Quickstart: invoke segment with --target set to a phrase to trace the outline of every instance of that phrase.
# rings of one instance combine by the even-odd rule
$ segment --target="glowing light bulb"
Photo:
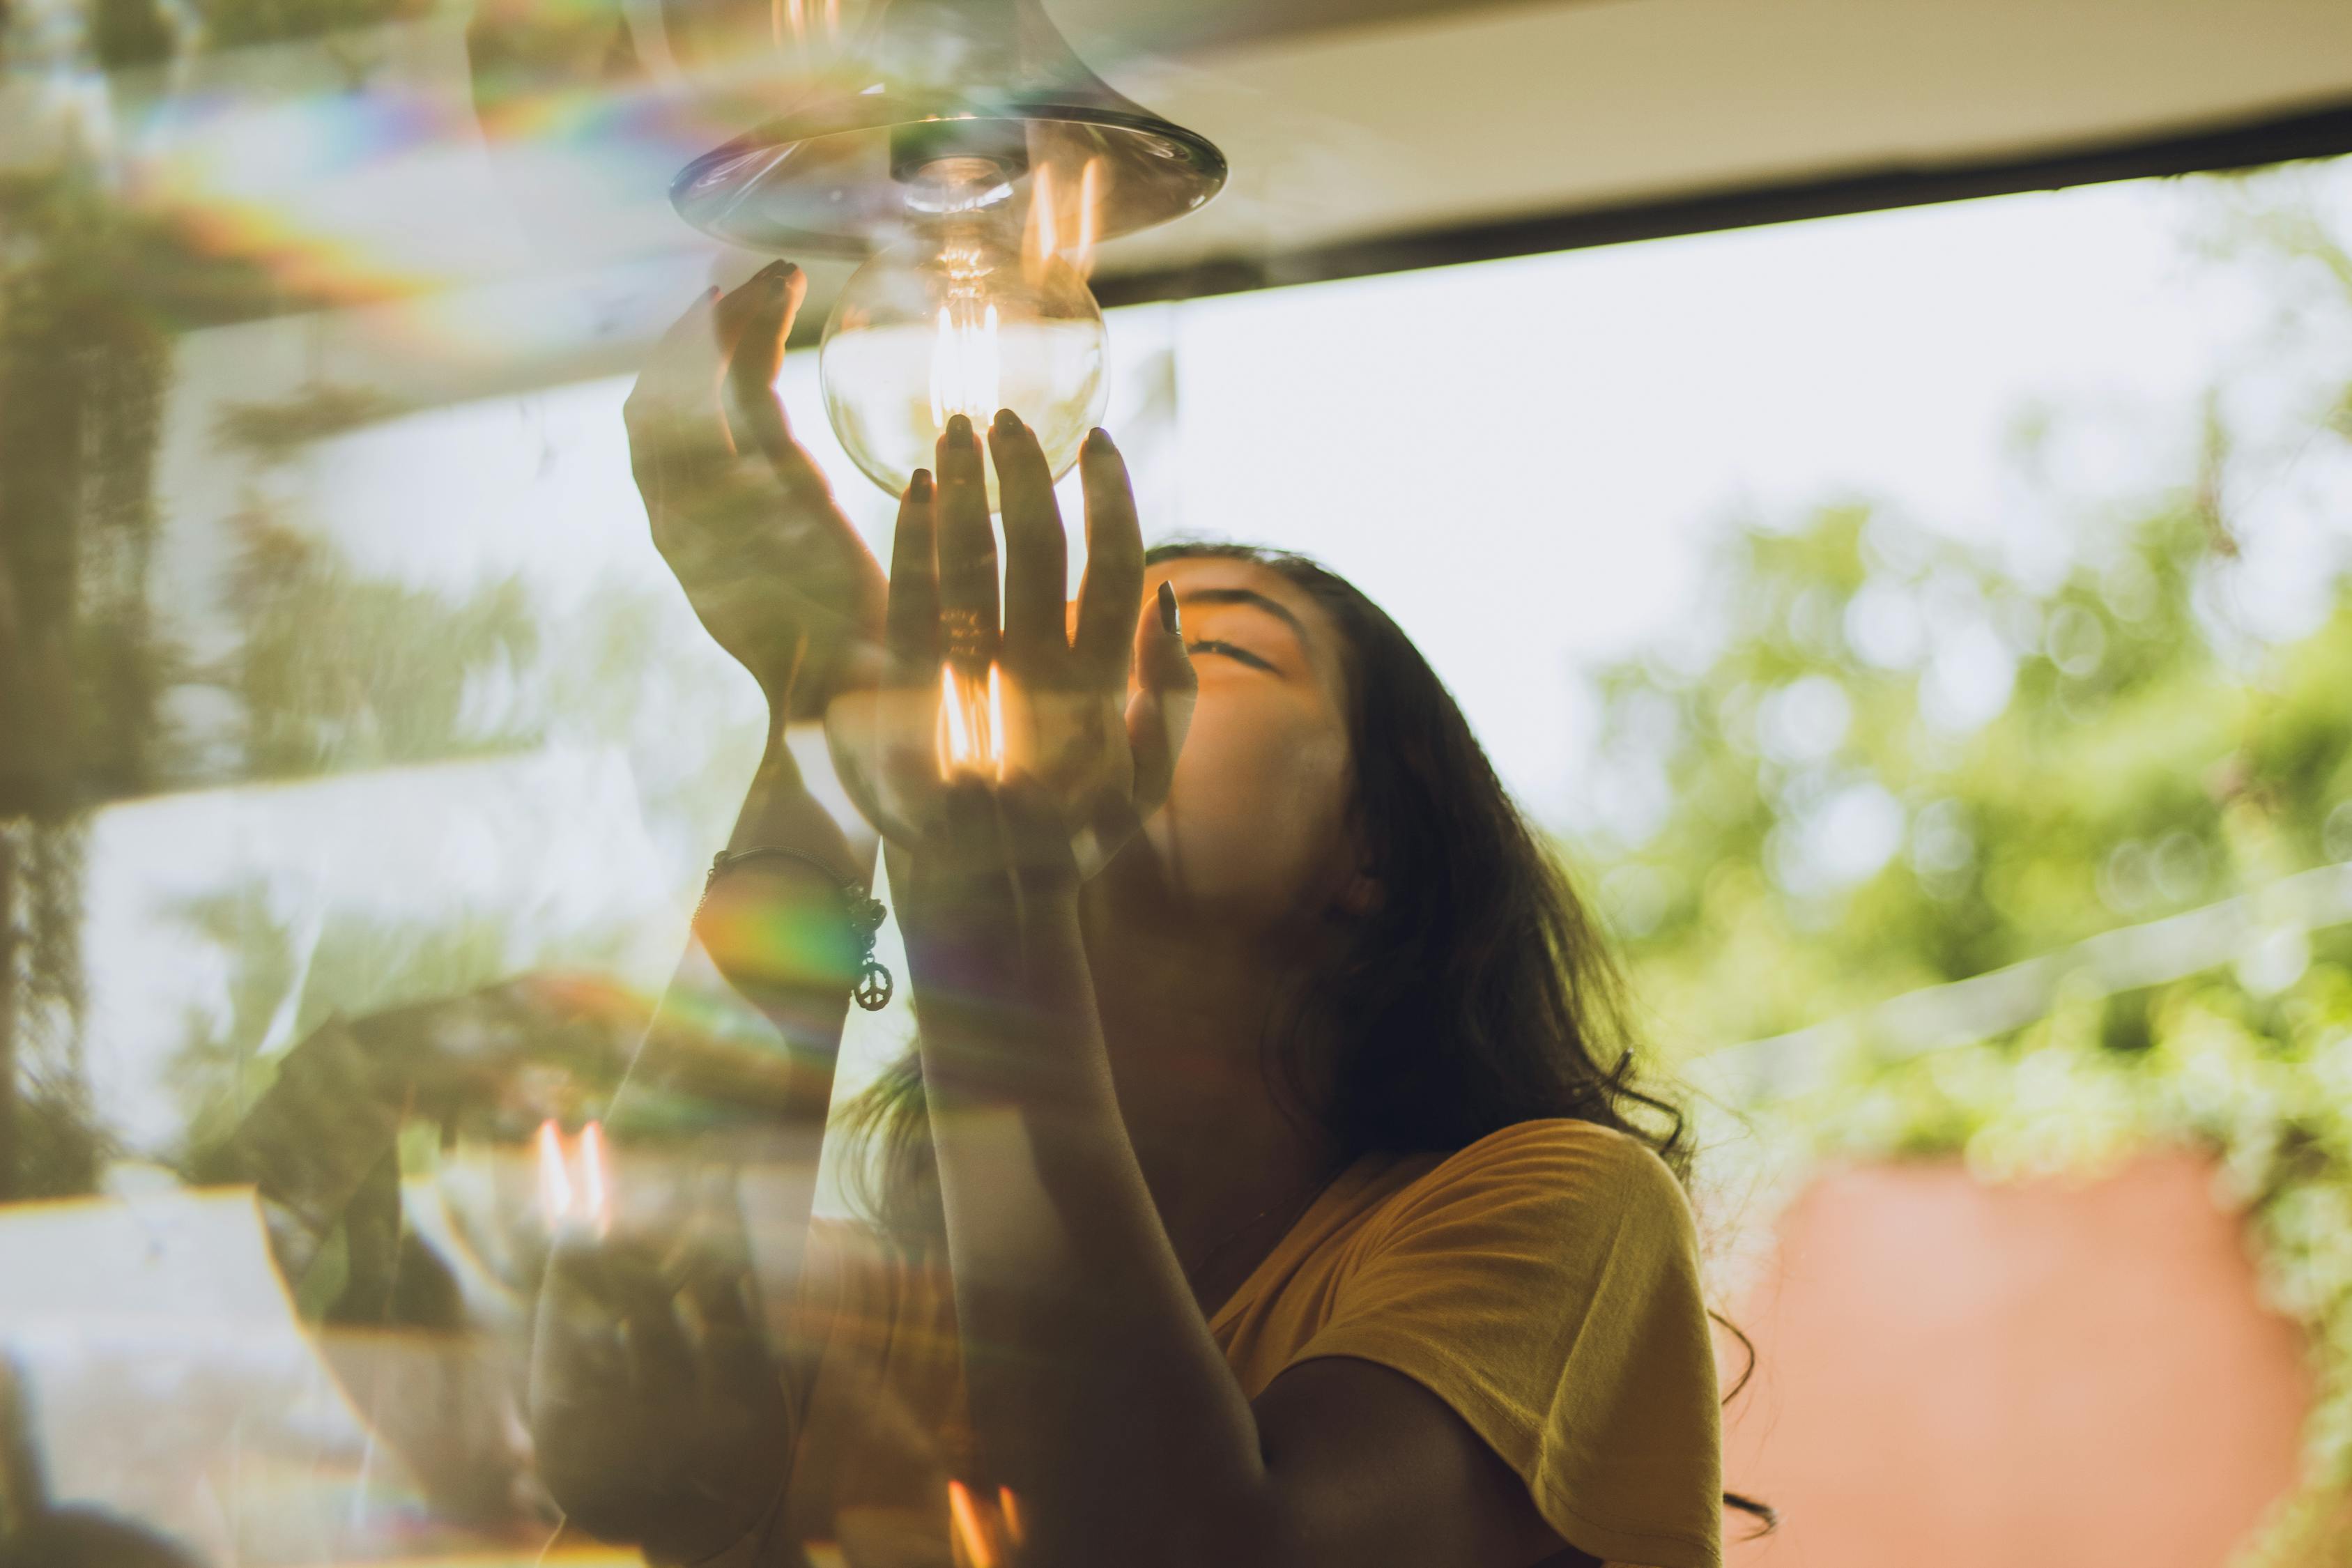
[[[1023,179],[1007,178],[1001,164],[984,157],[945,157],[925,166],[908,186],[913,237],[871,258],[845,284],[824,330],[819,367],[828,416],[847,454],[881,489],[898,495],[916,468],[934,466],[936,442],[950,417],[961,413],[982,431],[999,408],[1010,407],[1034,430],[1056,478],[1068,469],[1106,405],[1105,324],[1087,283],[1103,175],[1092,165],[1057,186],[1045,164]],[[997,505],[992,464],[988,472],[991,507]]]

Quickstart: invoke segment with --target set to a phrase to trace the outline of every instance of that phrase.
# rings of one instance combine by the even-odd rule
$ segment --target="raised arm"
[[[698,941],[727,982],[774,1023],[788,1047],[781,1091],[762,1095],[771,1155],[799,1174],[780,1235],[803,1236],[856,957],[844,912],[873,879],[874,839],[835,820],[805,786],[788,741],[794,725],[812,723],[839,690],[869,676],[877,656],[886,585],[878,565],[835,504],[821,472],[793,438],[772,383],[805,283],[796,268],[778,262],[728,295],[706,295],[665,335],[625,405],[633,466],[656,545],[707,631],[757,680],[771,710],[766,751],[725,848],[783,850],[736,863],[714,878],[694,924]],[[722,1215],[703,1234],[662,1238],[666,1246],[573,1237],[559,1245],[541,1296],[531,1382],[531,1421],[542,1481],[575,1521],[604,1539],[640,1542],[655,1561],[685,1563],[753,1554],[784,1484],[793,1424],[782,1371],[771,1359],[733,1215]],[[669,1046],[658,1021],[646,1058],[656,1072]]]
[[[1025,1568],[1519,1568],[1590,1563],[1552,1532],[1509,1468],[1443,1399],[1407,1375],[1344,1356],[1294,1367],[1252,1402],[1211,1332],[1149,1189],[1118,1107],[1080,915],[1078,840],[1105,856],[1164,799],[1198,692],[1171,593],[1143,612],[1144,556],[1124,465],[1107,438],[1090,438],[1082,458],[1089,557],[1074,632],[1064,634],[1062,529],[1042,454],[1019,421],[1004,417],[989,433],[1003,502],[1003,595],[971,432],[952,421],[940,448],[934,584],[893,572],[893,664],[920,667],[935,649],[901,626],[898,601],[910,587],[935,603],[940,634],[1000,626],[1010,744],[1003,780],[943,781],[919,841],[894,844],[891,868],[922,1026],[920,1049],[982,1479],[1017,1497]]]

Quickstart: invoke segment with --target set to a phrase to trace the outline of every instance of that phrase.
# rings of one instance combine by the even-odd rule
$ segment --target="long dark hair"
[[[1341,1158],[1457,1150],[1505,1127],[1537,1119],[1567,1118],[1606,1126],[1642,1141],[1685,1181],[1690,1159],[1685,1117],[1667,1096],[1638,1080],[1631,999],[1607,941],[1562,866],[1508,795],[1451,693],[1402,629],[1352,584],[1305,556],[1231,543],[1176,542],[1152,549],[1150,563],[1193,557],[1248,562],[1278,574],[1323,609],[1343,637],[1348,675],[1347,723],[1355,769],[1354,820],[1381,895],[1333,962],[1307,975],[1264,1039],[1268,1077],[1282,1102],[1322,1127]],[[915,1246],[943,1234],[919,1064],[909,1053],[849,1106],[849,1132],[864,1140],[868,1159],[851,1162],[852,1192],[888,1234]],[[1729,1493],[1726,1501],[1771,1525],[1771,1510]]]

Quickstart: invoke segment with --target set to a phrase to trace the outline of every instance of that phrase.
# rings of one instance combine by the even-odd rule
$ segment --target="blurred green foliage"
[[[196,9],[203,19],[205,43],[213,48],[226,48],[329,36],[428,15],[433,8],[430,0],[197,0]]]
[[[185,1042],[171,1063],[168,1079],[186,1107],[185,1152],[199,1152],[222,1142],[275,1079],[285,1053],[334,1016],[359,1017],[404,1004],[463,996],[515,971],[533,968],[541,954],[518,951],[509,921],[462,910],[435,922],[394,921],[344,910],[310,922],[274,906],[267,885],[249,883],[188,900],[176,910],[193,938],[216,950],[226,970],[223,1008],[188,1017]],[[596,956],[593,945],[570,933],[562,956],[583,967]]]
[[[1677,1051],[1783,1032],[1909,989],[1980,973],[2120,925],[2200,905],[2352,852],[2352,593],[2339,589],[2332,615],[2315,634],[2261,652],[2249,670],[2199,609],[2221,555],[2216,527],[2186,498],[2144,517],[2085,531],[2084,558],[2043,589],[2020,582],[1980,551],[1858,506],[1823,510],[1795,532],[1743,531],[1725,546],[1717,579],[1729,629],[1723,648],[1690,675],[1654,659],[1609,672],[1603,752],[1666,803],[1662,823],[1631,852],[1603,858],[1602,898],[1629,944],[1639,986]]]
[[[646,919],[667,920],[707,843],[719,835],[761,735],[737,683],[707,679],[715,653],[678,626],[688,611],[618,584],[595,591],[571,615],[554,618],[520,580],[499,577],[455,596],[361,570],[320,534],[250,509],[236,521],[242,542],[226,595],[241,635],[231,651],[203,672],[236,717],[233,734],[214,764],[226,784],[292,781],[477,758],[527,757],[556,745],[583,759],[616,747],[625,753],[646,829],[657,840],[677,839],[677,884],[642,889]],[[629,924],[528,916],[522,905],[488,910],[457,900],[434,916],[392,918],[339,897],[262,877],[184,900],[170,912],[218,963],[224,986],[217,1005],[190,1011],[169,1079],[186,1121],[182,1148],[198,1152],[222,1138],[273,1083],[286,1049],[327,1022],[467,994],[525,973],[621,973],[636,931]],[[481,777],[488,800],[509,785]]]
[[[240,541],[226,598],[241,638],[213,675],[233,697],[243,723],[233,775],[244,779],[278,778],[510,750],[540,740],[547,715],[515,692],[538,654],[539,628],[522,586],[510,580],[488,585],[462,598],[352,572],[331,546],[257,509],[236,519]]]
[[[85,19],[89,46],[97,64],[110,71],[163,64],[177,50],[178,32],[158,0],[90,0]]]

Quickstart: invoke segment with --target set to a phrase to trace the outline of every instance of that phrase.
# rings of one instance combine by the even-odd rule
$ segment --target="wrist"
[[[989,1017],[1008,1021],[1062,1011],[1070,995],[1085,989],[1086,970],[1076,886],[1055,878],[1019,877],[1002,873],[992,878],[896,879],[901,930],[919,1006],[928,1001],[935,1016],[950,1010],[961,1015],[967,1003]]]
[[[835,999],[880,966],[872,963],[874,936],[887,913],[880,903],[866,896],[862,880],[837,867],[840,858],[774,844],[719,854],[714,860],[693,918],[696,934],[719,972],[739,989],[765,1003],[804,994],[814,998]],[[861,994],[859,1000],[870,1008],[881,1005]],[[880,983],[887,996],[887,973]]]
[[[1103,1100],[1108,1083],[1075,897],[1046,889],[1039,897],[994,910],[966,903],[946,916],[934,910],[905,928],[927,1089],[937,1109],[1013,1103],[1076,1108]]]
[[[1075,874],[1059,868],[1000,868],[989,871],[926,869],[919,855],[904,875],[893,874],[892,886],[898,899],[900,928],[912,955],[922,953],[967,963],[989,961],[1002,965],[1019,954],[1076,940],[1080,883]]]

